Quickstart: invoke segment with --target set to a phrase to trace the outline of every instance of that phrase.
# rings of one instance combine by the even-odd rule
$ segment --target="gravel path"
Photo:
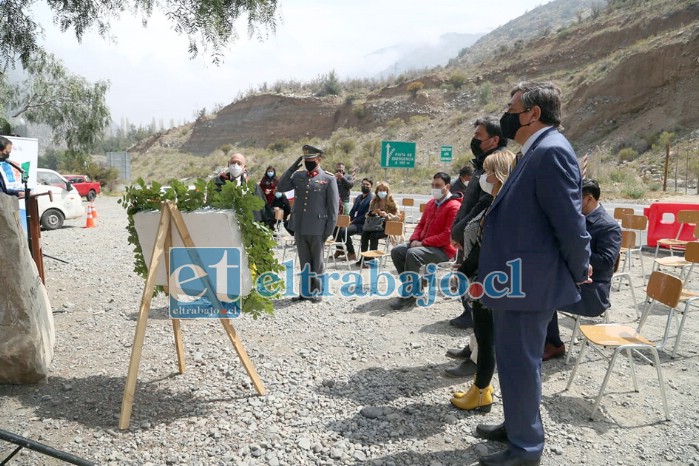
[[[440,298],[432,308],[392,312],[387,298],[334,298],[317,305],[277,300],[275,316],[254,321],[245,316],[233,322],[269,393],[258,397],[218,321],[183,321],[187,371],[178,375],[171,325],[167,317],[167,302],[162,296],[155,299],[149,320],[130,430],[120,431],[117,426],[138,307],[145,282],[132,272],[132,252],[127,243],[126,213],[113,198],[99,197],[97,228],[83,229],[84,219],[67,222],[65,229],[42,233],[44,253],[69,261],[69,265],[45,259],[48,292],[54,309],[57,338],[56,351],[48,383],[31,386],[0,386],[0,427],[102,464],[281,465],[329,464],[376,465],[459,465],[475,463],[480,455],[500,449],[503,444],[482,441],[473,435],[476,424],[503,420],[496,373],[494,384],[497,401],[489,415],[471,415],[450,406],[449,395],[468,381],[442,377],[442,370],[454,364],[444,356],[446,349],[463,345],[466,332],[450,326],[447,321],[460,313],[458,300]],[[602,412],[592,421],[588,416],[607,364],[593,353],[584,364],[571,391],[563,391],[571,370],[561,359],[545,362],[542,411],[547,436],[543,465],[576,464],[699,464],[698,318],[690,315],[677,358],[660,353],[672,420],[664,423],[654,367],[638,362],[639,393],[633,392],[627,360],[620,360],[602,403]],[[635,315],[627,288],[613,294],[612,321],[634,324]],[[643,334],[659,339],[665,322],[664,313],[651,316]],[[24,452],[9,464],[60,464],[35,453]],[[561,318],[563,340],[570,339],[571,321]],[[638,265],[634,268],[637,297],[643,294]],[[8,444],[0,444],[0,459],[10,452]]]

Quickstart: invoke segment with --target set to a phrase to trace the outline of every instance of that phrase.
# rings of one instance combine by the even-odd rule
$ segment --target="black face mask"
[[[505,138],[514,140],[515,136],[518,131],[523,125],[520,123],[519,116],[523,113],[527,112],[529,110],[527,110],[517,113],[513,113],[505,112],[500,120],[500,124],[503,136]]]
[[[361,188],[361,192],[364,194],[368,194],[371,190],[371,188],[367,186],[362,186]]]
[[[319,164],[315,161],[304,161],[304,164],[307,171],[313,171],[318,165]]]
[[[484,153],[484,152],[481,148],[481,143],[484,142],[474,137],[471,141],[470,146],[472,152],[475,157],[478,157]]]

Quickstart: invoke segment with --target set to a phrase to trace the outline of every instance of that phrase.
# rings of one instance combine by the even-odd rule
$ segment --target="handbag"
[[[366,215],[363,227],[363,231],[371,232],[376,231],[384,231],[384,218],[376,215]]]

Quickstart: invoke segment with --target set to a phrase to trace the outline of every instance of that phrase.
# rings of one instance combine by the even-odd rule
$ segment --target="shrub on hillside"
[[[363,104],[359,104],[354,106],[352,111],[355,116],[356,117],[361,120],[365,118],[366,117],[368,113],[365,105]]]
[[[283,152],[289,148],[292,144],[292,141],[287,138],[282,139],[269,144],[268,146],[268,150],[276,152]]]
[[[424,88],[424,84],[420,81],[416,81],[411,83],[407,85],[407,91],[414,97],[416,96],[418,92]]]
[[[634,160],[639,156],[638,152],[634,149],[629,147],[621,149],[618,153],[618,160],[621,162],[626,161],[630,161]]]
[[[466,82],[466,77],[463,73],[459,72],[455,72],[448,78],[448,83],[452,85],[454,89],[461,89],[461,88]]]
[[[635,181],[631,181],[626,183],[622,189],[622,193],[626,196],[632,199],[640,199],[644,197],[646,192],[644,185]]]

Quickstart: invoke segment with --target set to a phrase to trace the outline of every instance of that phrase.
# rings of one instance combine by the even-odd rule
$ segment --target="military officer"
[[[294,231],[300,265],[302,269],[307,266],[315,276],[310,278],[309,283],[301,283],[300,295],[291,300],[309,300],[316,303],[321,301],[321,281],[318,277],[324,273],[324,242],[331,235],[337,220],[339,205],[338,185],[334,176],[321,169],[320,164],[324,153],[322,149],[308,145],[302,146],[303,156],[298,158],[291,167],[285,171],[279,181],[277,189],[281,191],[295,190],[295,198],[289,227]],[[296,172],[302,165],[302,160],[306,171]]]

